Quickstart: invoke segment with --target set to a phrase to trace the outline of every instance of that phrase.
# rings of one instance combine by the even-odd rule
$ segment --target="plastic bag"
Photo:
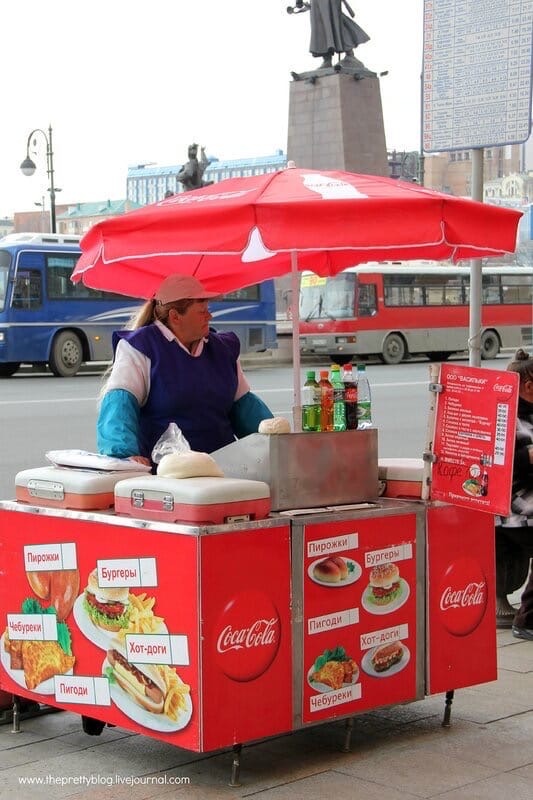
[[[158,440],[154,446],[151,456],[154,463],[158,464],[165,455],[187,452],[191,450],[189,443],[178,426],[174,423],[170,423],[165,431]]]

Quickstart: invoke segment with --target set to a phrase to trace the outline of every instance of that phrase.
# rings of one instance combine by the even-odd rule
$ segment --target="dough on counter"
[[[195,451],[188,451],[188,452],[168,454],[163,456],[157,467],[157,472],[158,476],[177,478],[202,477],[224,477],[223,471],[209,454]]]
[[[275,417],[267,419],[261,421],[258,428],[258,432],[262,434],[283,434],[291,432],[290,424],[286,418],[282,417]]]

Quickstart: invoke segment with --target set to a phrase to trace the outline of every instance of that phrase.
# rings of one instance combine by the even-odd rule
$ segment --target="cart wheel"
[[[106,723],[86,716],[82,716],[82,728],[85,733],[92,736],[96,736],[101,734],[104,728]]]

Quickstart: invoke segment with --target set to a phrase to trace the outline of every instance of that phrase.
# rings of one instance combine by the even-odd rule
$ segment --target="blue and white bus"
[[[0,240],[0,377],[12,376],[24,364],[47,364],[54,375],[64,377],[76,375],[83,362],[104,362],[112,359],[112,332],[126,326],[142,302],[138,299],[91,289],[81,283],[73,284],[70,276],[80,255],[79,237],[56,234],[10,234]],[[218,330],[230,329],[236,332],[241,342],[241,353],[257,352],[276,347],[275,296],[273,281],[268,281],[224,296],[209,305],[214,317],[212,325]]]

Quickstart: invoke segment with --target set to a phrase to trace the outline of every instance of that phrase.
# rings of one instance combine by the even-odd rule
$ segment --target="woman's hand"
[[[142,464],[147,466],[151,466],[151,462],[149,458],[141,456],[142,455],[137,455],[135,456],[129,456],[130,460],[135,461]]]

